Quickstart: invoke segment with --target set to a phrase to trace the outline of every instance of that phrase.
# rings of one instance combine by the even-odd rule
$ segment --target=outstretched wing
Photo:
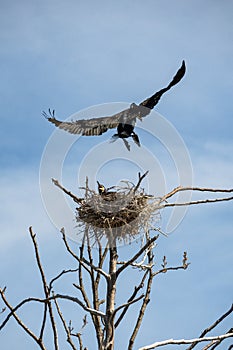
[[[167,87],[164,88],[157,92],[153,95],[142,102],[141,101],[140,106],[142,106],[146,107],[152,110],[159,101],[162,95],[167,91],[173,86],[177,84],[182,79],[184,75],[186,70],[185,61],[183,60],[181,66],[172,80]]]
[[[66,131],[73,134],[79,134],[87,136],[95,136],[100,135],[104,133],[109,129],[116,128],[121,120],[127,112],[129,110],[125,110],[114,115],[110,116],[96,118],[88,119],[83,119],[75,121],[68,122],[64,122],[60,121],[55,118],[55,110],[51,111],[49,108],[49,114],[43,112],[43,114],[47,119],[48,121],[52,123],[57,127]]]
[[[51,111],[49,108],[49,114],[43,112],[43,115],[52,123],[57,127],[66,131],[73,134],[79,134],[87,136],[95,136],[100,135],[104,133],[109,129],[115,128],[121,123],[134,125],[137,118],[141,120],[143,119],[141,118],[147,116],[154,107],[159,101],[162,95],[167,91],[173,86],[177,84],[183,77],[186,69],[184,60],[182,61],[182,65],[167,87],[162,89],[147,99],[140,103],[140,105],[132,104],[129,108],[118,113],[114,115],[110,116],[88,119],[76,120],[78,121],[64,122],[60,121],[55,118],[55,110]],[[135,141],[137,143],[136,138]]]

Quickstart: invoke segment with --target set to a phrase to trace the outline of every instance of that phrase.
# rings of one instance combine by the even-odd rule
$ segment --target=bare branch
[[[52,178],[52,180],[53,184],[60,188],[63,192],[70,196],[75,202],[80,204],[81,202],[82,204],[83,198],[79,198],[77,197],[69,191],[64,188],[58,181],[58,180]]]
[[[83,258],[84,243],[84,239],[83,238],[82,246],[80,248],[80,257],[78,258],[80,262],[79,275],[79,288],[82,294],[82,295],[87,307],[91,307],[91,305],[86,293],[84,286],[82,272],[82,266],[81,261]],[[90,274],[89,270],[88,271]],[[93,321],[94,323],[94,320]]]
[[[58,275],[51,280],[49,284],[49,291],[53,290],[52,289],[52,286],[54,282],[64,275],[64,274],[76,272],[80,269],[78,268],[74,269],[70,269],[61,271]]]
[[[7,301],[4,295],[5,291],[1,289],[0,288],[0,293],[2,298],[4,302],[11,311],[6,317],[5,319],[0,326],[0,331],[6,325],[9,320],[11,316],[15,317],[14,315],[17,310],[18,309],[26,303],[32,301],[38,301],[38,299],[36,298],[32,298],[32,297],[25,299],[19,303],[16,307],[13,308]]]
[[[132,350],[136,337],[141,326],[142,321],[148,304],[150,302],[150,298],[151,288],[153,280],[154,275],[153,274],[152,269],[149,270],[149,275],[148,277],[146,291],[145,296],[142,303],[136,323],[131,336],[129,342],[128,350]],[[152,250],[149,250],[147,254],[148,258],[148,265],[152,265],[153,263],[154,256]],[[147,239],[149,242],[149,235],[147,231]]]
[[[139,256],[143,254],[145,250],[151,246],[153,246],[153,242],[157,240],[159,236],[160,235],[157,235],[153,237],[148,239],[146,243],[132,258],[128,260],[125,264],[118,268],[117,273],[116,271],[117,277],[118,277],[120,273],[135,261]]]
[[[139,291],[139,290],[143,288],[146,277],[149,271],[148,269],[144,274],[139,285],[135,287],[133,292],[131,296],[128,300],[127,303],[128,303],[135,299],[136,296]],[[127,311],[129,307],[130,306],[126,304],[126,307],[125,305],[124,309],[118,318],[115,324],[115,327],[116,329],[123,318]]]
[[[87,197],[88,193],[88,187],[89,189],[88,182],[88,178],[86,175],[85,188],[85,199]]]
[[[46,350],[41,338],[39,338],[26,326],[16,313],[16,308],[13,308],[7,300],[4,293],[5,293],[5,287],[4,289],[0,289],[1,298],[7,307],[11,312],[9,314],[0,326],[0,330],[5,326],[11,316],[13,316],[15,320],[16,320],[20,327],[22,327],[27,334],[39,345],[40,349],[45,350]]]
[[[114,310],[113,315],[115,315],[120,309],[124,308],[128,307],[127,308],[131,305],[142,299],[145,295],[143,293],[142,295],[130,301],[128,301],[128,302],[121,305]]]
[[[150,171],[146,171],[142,176],[139,171],[138,175],[139,179],[138,182],[133,191],[135,193],[138,189],[142,181],[147,175],[149,172]]]
[[[161,202],[163,202],[177,193],[183,191],[193,191],[210,192],[228,193],[229,193],[233,192],[233,189],[217,189],[209,188],[191,187],[185,187],[179,186],[175,188],[170,192],[165,195],[161,198]]]
[[[98,284],[96,284],[95,277],[95,273],[96,269],[98,273],[103,275],[103,273],[106,279],[105,275],[107,275],[107,279],[109,278],[108,274],[104,274],[106,273],[100,268],[96,268],[93,262],[92,250],[91,250],[88,232],[88,228],[86,226],[85,230],[85,234],[87,241],[87,248],[89,260],[91,268],[91,277],[90,275],[92,289],[93,303],[93,307],[95,310],[99,310],[99,305]],[[102,341],[103,334],[101,326],[101,322],[100,317],[97,316],[93,318],[98,341],[98,343],[101,343]]]
[[[105,271],[98,267],[97,267],[83,257],[82,260],[83,262],[94,270],[99,273],[107,279],[105,280],[108,280],[110,276]]]
[[[162,269],[159,270],[153,273],[153,276],[155,276],[161,273],[166,273],[168,271],[174,271],[182,269],[184,270],[187,269],[190,264],[191,263],[187,263],[187,252],[184,252],[183,257],[182,265],[180,266],[167,267],[167,261],[165,255],[163,259]]]
[[[176,340],[172,339],[164,340],[166,341],[156,342],[150,345],[141,348],[138,350],[148,350],[155,349],[155,348],[167,345],[174,345],[191,344],[196,342],[198,343],[207,341],[220,340],[228,338],[233,337],[233,332],[231,333],[229,333],[218,336],[207,337],[190,339],[187,340],[183,339]]]
[[[200,200],[188,202],[182,203],[166,203],[162,205],[158,206],[158,209],[161,209],[166,207],[183,206],[187,206],[197,204],[215,203],[216,202],[228,201],[233,200],[233,197],[226,197],[226,198],[208,199],[204,200]]]
[[[105,318],[105,314],[102,312],[94,309],[90,307],[88,307],[76,297],[74,297],[67,295],[55,294],[54,296],[49,298],[50,300],[60,298],[60,299],[64,299],[72,301],[78,304],[86,311],[93,315],[95,315],[99,316],[103,318]],[[45,299],[44,301],[46,301]]]
[[[110,278],[107,282],[106,303],[106,308],[105,315],[106,313],[105,322],[105,330],[104,349],[109,350],[113,350],[114,346],[114,332],[115,334],[114,320],[115,312],[114,314],[115,306],[116,286],[117,274],[116,276],[117,268],[117,258],[118,260],[117,249],[116,242],[113,242],[113,246],[109,246],[109,274]]]
[[[3,307],[0,312],[0,314],[4,313],[6,311],[6,307]]]
[[[70,296],[70,295],[55,294],[55,295],[49,297],[45,299],[30,297],[23,300],[17,305],[13,308],[14,307],[8,307],[11,311],[5,319],[0,326],[0,330],[4,327],[9,320],[11,316],[15,317],[15,312],[25,304],[31,302],[47,303],[52,300],[59,299],[63,299],[71,301],[78,304],[79,305],[86,311],[90,313],[92,315],[96,315],[105,318],[105,314],[102,312],[86,306],[83,302],[81,302],[79,298]],[[0,288],[0,292],[1,296],[5,298],[4,293]],[[6,301],[3,298],[4,302]]]
[[[98,268],[102,269],[103,264],[108,252],[108,243],[107,246],[105,248],[103,254],[102,252],[102,248],[100,244],[99,246],[99,259]],[[97,286],[99,285],[100,277],[100,273],[98,272],[96,277],[96,281],[95,282]]]
[[[153,267],[150,265],[144,264],[145,261],[147,257],[148,251],[152,249],[154,247],[152,246],[151,246],[145,250],[144,255],[142,258],[143,259],[139,262],[138,263],[136,262],[131,263],[130,266],[138,268],[143,270],[150,269]],[[128,262],[126,261],[118,261],[117,264],[122,265],[126,264]]]
[[[207,328],[201,333],[199,338],[203,338],[204,336],[212,330],[221,322],[228,316],[233,312],[233,304],[232,304],[229,310],[218,318],[212,325]],[[193,349],[196,345],[198,343],[196,343],[192,344],[189,348],[186,349],[189,350]]]
[[[79,343],[80,350],[83,350],[83,346],[82,337],[80,333],[77,333],[77,336]]]
[[[44,305],[44,310],[42,322],[41,327],[39,338],[40,339],[44,338],[43,337],[44,332],[47,318],[48,305],[46,302]]]
[[[225,340],[223,339],[219,340],[214,340],[212,341],[201,350],[209,350],[207,349],[213,350],[217,348],[219,344],[223,342]],[[231,333],[233,332],[233,328],[232,328],[226,333]],[[230,348],[232,349],[233,345],[232,346],[232,347],[231,346],[227,349],[229,350]]]
[[[232,193],[233,189],[216,189],[210,188],[190,187],[184,187],[180,186],[176,188],[175,188],[170,192],[165,195],[160,199],[160,203],[166,202],[168,198],[170,198],[179,192],[184,191],[196,191],[207,192]],[[166,203],[158,206],[158,210],[159,209],[166,207],[183,206],[197,204],[212,203],[217,202],[233,200],[233,199],[232,195],[231,197],[212,199],[200,200],[183,203]]]
[[[81,292],[86,305],[89,308],[91,308],[91,304],[87,295],[84,285],[83,281],[82,268],[83,265],[81,263],[83,259],[84,251],[85,237],[86,239],[85,235],[84,235],[80,249],[80,254],[79,259],[80,263],[79,274],[79,289]],[[91,313],[90,312],[92,320],[96,333],[98,345],[100,348],[100,346],[102,342],[103,334],[102,330],[99,326],[99,320],[95,317],[99,315],[93,315],[95,314]],[[91,275],[91,270],[88,269],[89,275],[90,277]]]
[[[81,332],[86,326],[88,322],[87,321],[87,315],[85,315],[83,319],[83,324],[80,331],[74,334],[75,333],[71,333],[71,335],[78,338],[79,345],[80,349],[78,350],[83,350],[82,334]],[[85,346],[84,350],[88,350]],[[71,321],[69,327],[71,328]]]
[[[54,300],[58,314],[60,318],[67,336],[67,341],[70,345],[73,350],[77,350],[77,349],[74,344],[72,340],[70,331],[68,326],[67,325],[62,313],[58,304],[57,300],[55,298]]]
[[[63,241],[67,250],[74,258],[74,259],[78,261],[80,265],[82,265],[86,271],[90,274],[91,274],[91,272],[84,263],[83,260],[84,259],[81,259],[73,252],[68,243],[66,237],[64,228],[63,228],[59,231],[61,232]],[[79,269],[80,271],[80,268]]]
[[[34,247],[35,254],[37,265],[39,269],[43,286],[44,292],[46,299],[48,299],[49,298],[50,294],[47,284],[44,271],[41,263],[39,253],[38,246],[36,240],[36,234],[33,233],[32,228],[33,227],[29,227],[29,230],[30,234]],[[53,332],[55,350],[58,350],[59,346],[58,345],[58,336],[52,308],[52,303],[48,300],[48,306],[49,314]],[[46,306],[44,310],[44,315],[42,323],[40,335],[41,339],[42,339],[45,326],[47,309]]]

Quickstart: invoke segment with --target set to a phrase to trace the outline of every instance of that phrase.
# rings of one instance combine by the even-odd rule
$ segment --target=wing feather
[[[168,85],[168,86],[160,90],[139,104],[142,106],[146,107],[152,110],[159,101],[162,95],[167,91],[173,86],[177,84],[182,79],[185,74],[186,68],[185,63],[184,59],[181,66],[172,80]]]
[[[126,124],[130,124],[134,125],[137,118],[141,120],[143,119],[141,118],[147,116],[154,107],[159,101],[162,95],[167,91],[173,86],[177,84],[183,77],[185,73],[186,69],[184,60],[181,66],[172,80],[166,87],[160,90],[142,102],[138,105],[133,103],[129,108],[111,116],[102,117],[89,119],[83,119],[75,121],[65,122],[60,121],[55,118],[55,110],[51,111],[49,108],[49,114],[43,113],[47,120],[52,123],[57,127],[66,131],[73,134],[78,134],[88,136],[94,136],[101,135],[109,129],[117,128],[119,123]]]
[[[47,120],[52,123],[57,127],[66,131],[73,134],[79,134],[87,136],[95,136],[100,135],[104,133],[109,129],[116,128],[123,116],[129,110],[126,110],[111,116],[102,117],[98,118],[86,119],[76,120],[78,121],[63,122],[58,120],[54,117],[54,113],[50,113],[49,109],[49,115],[44,112],[43,113]]]

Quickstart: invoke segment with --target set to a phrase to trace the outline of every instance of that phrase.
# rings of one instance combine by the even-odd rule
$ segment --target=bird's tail
[[[119,140],[119,135],[118,134],[114,134],[111,138],[109,142],[112,143],[116,141],[118,138]],[[128,151],[130,151],[130,146],[128,142],[123,138],[122,139]]]
[[[111,143],[115,142],[119,137],[118,134],[115,134],[111,137],[110,142]]]

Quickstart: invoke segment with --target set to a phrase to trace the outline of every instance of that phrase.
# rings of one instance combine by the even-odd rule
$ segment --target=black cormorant
[[[182,64],[170,83],[164,88],[160,90],[139,104],[132,103],[129,108],[111,116],[88,119],[76,120],[78,121],[64,122],[60,121],[55,118],[55,111],[49,110],[49,116],[44,111],[43,114],[49,121],[59,128],[74,134],[80,134],[86,136],[96,136],[105,133],[108,129],[117,128],[117,133],[113,134],[112,141],[114,141],[119,138],[123,140],[128,150],[130,150],[129,144],[125,139],[131,137],[138,146],[140,146],[139,136],[134,131],[137,118],[141,121],[143,117],[147,116],[159,101],[162,95],[182,79],[186,71],[185,62],[182,60]]]
[[[116,199],[117,195],[115,191],[108,191],[114,187],[114,186],[109,188],[105,188],[105,186],[104,185],[99,183],[99,181],[97,181],[98,187],[98,191],[100,196],[102,196],[104,200],[112,201]]]

